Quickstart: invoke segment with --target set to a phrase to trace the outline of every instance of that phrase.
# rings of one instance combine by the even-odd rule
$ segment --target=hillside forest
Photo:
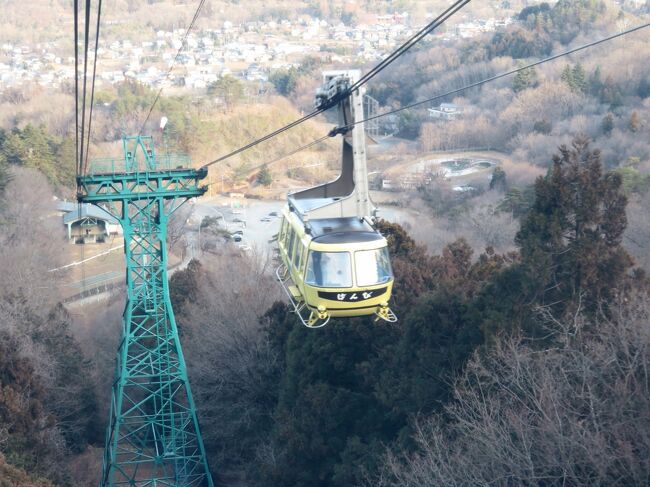
[[[463,108],[463,117],[445,124],[429,119],[426,108],[403,111],[390,122],[398,126],[396,149],[370,164],[381,170],[403,159],[468,149],[497,151],[513,163],[498,169],[472,194],[456,194],[443,179],[391,196],[390,204],[420,212],[427,224],[408,226],[380,219],[378,228],[388,240],[395,280],[392,306],[400,319],[395,325],[363,318],[334,320],[319,331],[299,326],[273,276],[277,262],[260,252],[245,253],[228,244],[218,245],[172,275],[169,287],[215,485],[263,487],[414,487],[490,485],[571,486],[642,486],[650,479],[650,245],[650,67],[641,61],[650,50],[649,33],[641,32],[442,100]],[[95,487],[100,475],[115,353],[120,337],[123,296],[118,292],[107,302],[86,308],[63,305],[60,289],[65,274],[49,272],[66,264],[61,223],[52,216],[52,201],[74,195],[74,116],[71,92],[51,93],[34,85],[0,94],[0,486],[5,487]],[[445,92],[611,33],[614,26],[636,25],[643,17],[601,0],[561,0],[522,8],[515,23],[500,31],[453,42],[431,38],[374,80],[368,90],[385,112]],[[237,76],[223,78],[200,95],[178,92],[162,95],[151,118],[169,117],[168,138],[155,137],[170,150],[189,153],[198,164],[295,119],[309,109],[322,70],[333,66],[316,56],[295,69],[277,73],[262,92]],[[289,187],[327,179],[337,171],[338,146],[333,140],[270,167],[258,178],[258,165],[325,134],[334,121],[326,118],[307,123],[270,145],[257,147],[218,169],[228,189],[247,184],[252,194],[266,186]],[[121,134],[137,132],[156,93],[133,82],[99,89],[90,155],[116,155]],[[326,163],[312,170],[289,171],[297,161]]]

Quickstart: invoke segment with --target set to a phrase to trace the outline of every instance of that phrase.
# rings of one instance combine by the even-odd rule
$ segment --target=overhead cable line
[[[386,58],[364,75],[348,89],[348,95],[366,83],[398,58],[438,27],[446,20],[468,4],[472,0],[461,0],[454,3],[435,19],[420,30]]]
[[[207,167],[232,157],[274,137],[316,116],[332,107],[341,100],[345,98],[376,75],[436,28],[440,26],[453,15],[472,0],[457,0],[453,5],[449,7],[435,19],[424,27],[388,56],[352,86],[324,105],[304,116],[292,122],[229,153],[207,163],[202,166]]]
[[[99,0],[98,7],[96,27],[94,52],[93,69],[91,88],[90,107],[88,126],[87,142],[85,156],[85,160],[82,166],[82,174],[85,174],[88,166],[89,150],[91,135],[94,100],[96,74],[100,27],[102,0]]]
[[[258,169],[265,165],[269,165],[322,142],[327,138],[335,136],[343,130],[352,128],[356,125],[381,118],[390,115],[456,94],[531,68],[583,50],[606,42],[643,29],[650,27],[650,23],[646,23],[610,36],[601,39],[534,62],[499,74],[465,86],[402,107],[355,122],[353,122],[342,127],[337,127],[329,132],[326,136],[319,138],[269,162],[256,166],[252,170]]]
[[[206,0],[200,0],[199,4],[189,25],[186,30],[180,46],[164,78],[164,81],[168,79],[172,72],[180,55],[184,49],[188,38],[198,18]],[[138,135],[141,135],[145,126],[149,119],[162,93],[164,86],[162,85],[157,94],[139,131]]]
[[[284,132],[312,118],[326,110],[324,108],[320,108],[312,112],[279,129],[264,136],[219,158],[204,164],[203,167],[208,167],[215,164],[232,157],[251,148]]]
[[[433,101],[476,87],[537,66],[577,52],[646,28],[650,26],[650,22],[598,40],[540,60],[529,64],[485,79],[445,93],[392,110],[388,112],[370,117],[357,122],[354,122],[345,126],[346,128],[350,128],[360,123],[373,120],[409,109]]]
[[[81,172],[83,170],[84,152],[84,144],[86,105],[87,81],[87,73],[88,55],[89,43],[90,21],[91,0],[86,0],[85,20],[84,29],[84,60],[83,67],[84,71],[83,76],[82,112],[81,121],[81,134],[80,141],[81,139],[79,162]]]
[[[79,99],[78,66],[78,7],[79,9],[78,0],[74,0],[74,30],[75,74],[75,173],[78,177],[80,173],[79,148],[79,112],[78,104]]]
[[[324,141],[332,137],[331,133],[329,133],[322,137],[300,147],[288,153],[256,167],[252,169],[254,170],[258,169],[264,166],[269,166],[279,161],[297,153],[307,149]]]

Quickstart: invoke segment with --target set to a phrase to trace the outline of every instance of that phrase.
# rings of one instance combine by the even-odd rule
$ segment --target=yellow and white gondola
[[[288,203],[283,212],[282,223],[278,236],[278,252],[282,263],[276,271],[276,275],[301,321],[307,327],[316,328],[324,326],[333,317],[350,317],[372,315],[389,322],[394,322],[398,319],[388,306],[394,282],[386,239],[375,229],[372,222],[376,210],[369,197],[365,150],[365,133],[363,127],[363,93],[361,88],[350,93],[350,88],[360,78],[359,70],[324,72],[324,85],[317,94],[317,106],[335,100],[339,115],[339,128],[335,132],[343,135],[341,174],[336,180],[289,194]]]
[[[283,264],[277,269],[277,276],[298,315],[305,326],[316,328],[326,325],[331,317],[349,317],[373,315],[390,322],[396,322],[397,318],[388,306],[393,284],[393,279],[386,239],[365,220],[356,217],[312,220],[304,226],[296,214],[287,209],[283,214],[282,224],[278,238],[278,247]]]

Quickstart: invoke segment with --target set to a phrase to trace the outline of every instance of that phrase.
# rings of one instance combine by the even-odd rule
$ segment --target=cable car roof
[[[307,226],[314,242],[326,244],[334,244],[364,242],[378,241],[383,239],[382,235],[373,228],[367,221],[354,217],[346,218],[316,219],[308,221]]]

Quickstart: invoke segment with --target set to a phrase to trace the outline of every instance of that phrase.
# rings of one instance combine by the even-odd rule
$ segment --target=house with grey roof
[[[112,235],[122,235],[122,228],[118,220],[108,212],[94,205],[88,204],[81,204],[70,202],[58,202],[57,209],[62,215],[63,224],[66,228],[69,242],[82,244],[91,243],[99,243],[103,242]]]

